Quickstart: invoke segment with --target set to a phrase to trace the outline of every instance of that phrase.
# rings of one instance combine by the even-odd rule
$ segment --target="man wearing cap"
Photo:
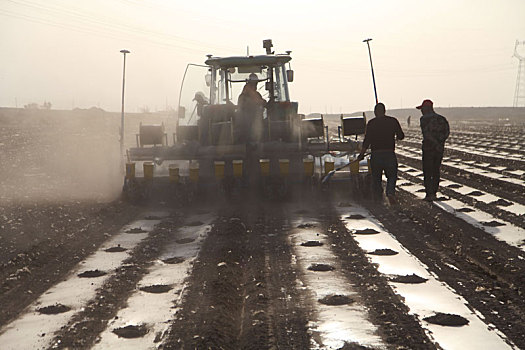
[[[426,194],[424,200],[429,201],[433,201],[437,199],[436,194],[439,188],[440,174],[440,168],[444,152],[444,148],[445,142],[449,135],[449,124],[445,117],[436,113],[433,109],[433,102],[427,99],[423,101],[421,105],[416,108],[421,110],[422,115],[420,119],[420,124],[423,136],[422,147],[422,158],[425,190]]]
[[[255,142],[260,141],[263,131],[263,112],[266,102],[259,92],[257,90],[258,77],[255,73],[251,73],[238,99],[238,106],[242,118],[241,122],[243,126],[242,128],[244,136],[248,142]]]
[[[397,178],[397,171],[398,165],[395,153],[395,140],[402,140],[405,136],[397,119],[386,115],[385,105],[382,103],[377,103],[374,109],[374,113],[376,117],[367,122],[365,137],[358,159],[360,160],[364,159],[364,154],[369,146],[371,147],[371,157],[372,185],[373,197],[376,201],[381,199],[383,190],[382,185],[382,174],[384,170],[387,179],[386,194],[390,204],[395,204],[395,189]]]

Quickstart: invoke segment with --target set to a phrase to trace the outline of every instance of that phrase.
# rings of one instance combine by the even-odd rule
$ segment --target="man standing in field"
[[[433,201],[437,199],[436,194],[439,188],[440,174],[440,168],[444,152],[444,148],[445,142],[449,135],[449,124],[445,117],[436,113],[433,109],[433,102],[427,99],[423,101],[421,105],[416,108],[421,110],[422,114],[420,122],[423,137],[422,146],[422,158],[424,178],[424,183],[426,195],[424,200],[429,201]]]
[[[405,136],[397,119],[386,115],[385,105],[382,103],[377,103],[374,109],[374,113],[376,117],[372,119],[367,123],[365,137],[358,159],[360,160],[364,159],[364,154],[370,145],[371,149],[371,161],[372,183],[373,198],[376,200],[381,200],[383,190],[382,185],[382,174],[384,170],[387,179],[386,194],[390,204],[395,204],[395,189],[397,178],[397,173],[398,165],[395,153],[395,140],[402,140]]]

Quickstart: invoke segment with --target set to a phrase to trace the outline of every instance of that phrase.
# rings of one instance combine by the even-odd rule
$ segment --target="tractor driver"
[[[257,142],[261,140],[263,133],[263,110],[266,105],[266,101],[257,90],[257,84],[259,80],[255,73],[251,73],[238,99],[238,107],[241,118],[243,138],[248,142]]]

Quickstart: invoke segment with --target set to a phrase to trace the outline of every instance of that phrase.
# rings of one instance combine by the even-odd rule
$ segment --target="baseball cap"
[[[422,109],[424,107],[433,107],[433,102],[431,100],[427,99],[423,101],[421,105],[416,107],[418,109]]]

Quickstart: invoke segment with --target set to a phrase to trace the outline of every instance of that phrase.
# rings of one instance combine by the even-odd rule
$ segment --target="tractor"
[[[260,190],[270,196],[283,197],[295,183],[313,187],[319,183],[322,176],[334,169],[334,158],[343,159],[359,150],[360,143],[355,136],[364,133],[366,122],[365,116],[341,117],[337,133],[330,133],[322,115],[310,118],[298,113],[298,103],[291,100],[289,86],[294,81],[294,72],[291,68],[291,51],[276,55],[272,50],[272,40],[264,40],[262,45],[267,54],[223,57],[208,56],[203,64],[188,64],[185,71],[179,96],[179,104],[173,140],[171,146],[163,125],[141,125],[137,137],[137,146],[127,150],[127,161],[124,194],[131,198],[147,195],[154,183],[167,183],[174,188],[178,196],[192,197],[199,191],[221,190],[228,194],[247,188]],[[143,178],[134,175],[136,162],[143,162]]]

